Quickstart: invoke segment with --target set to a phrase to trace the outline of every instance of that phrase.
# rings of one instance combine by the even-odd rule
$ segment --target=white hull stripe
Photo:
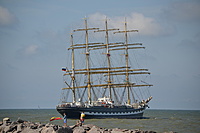
[[[111,115],[135,115],[141,113],[145,112],[144,111],[141,111],[137,112],[83,112],[87,115],[105,115],[103,116],[108,115],[108,116]]]

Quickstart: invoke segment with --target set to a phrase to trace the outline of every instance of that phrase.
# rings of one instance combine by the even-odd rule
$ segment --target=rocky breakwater
[[[138,129],[123,129],[117,128],[111,129],[101,128],[96,126],[92,124],[83,125],[81,126],[78,124],[71,126],[65,127],[57,125],[49,124],[50,123],[46,124],[37,123],[26,121],[19,119],[16,121],[10,121],[10,119],[8,118],[4,118],[2,123],[1,121],[0,124],[0,133],[157,133],[154,131],[145,131]],[[173,132],[167,132],[170,133],[175,133]]]
[[[19,119],[16,121],[10,121],[10,119],[8,118],[4,118],[2,123],[1,121],[0,124],[0,133],[71,133],[74,131],[69,127],[63,127],[58,125],[48,124],[50,123],[45,124],[37,123],[26,121]]]

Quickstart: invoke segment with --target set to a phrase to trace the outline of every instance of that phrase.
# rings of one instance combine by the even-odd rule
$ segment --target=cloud
[[[16,19],[14,15],[8,11],[9,10],[5,8],[0,6],[0,25],[3,26],[7,26],[12,24],[17,21],[16,20]]]
[[[179,21],[184,22],[200,21],[200,2],[194,2],[188,1],[190,2],[175,2],[173,3],[165,9],[163,11],[163,16],[164,16],[169,20]]]
[[[64,47],[65,49],[66,40],[66,36],[64,35],[66,35],[64,31],[60,31],[48,30],[40,30],[42,31],[37,31],[35,36],[38,41],[39,41],[40,51],[40,52],[48,54],[59,53]]]
[[[31,55],[36,53],[38,49],[38,46],[36,45],[31,45],[27,47],[26,47],[24,51],[25,54],[27,55]]]
[[[196,35],[195,33],[195,36],[190,38],[190,39],[185,38],[185,40],[184,38],[178,46],[184,48],[186,49],[184,50],[192,50],[197,51],[198,54],[200,49],[200,43],[199,45],[200,39],[200,33],[199,31]]]
[[[40,30],[42,31],[37,31],[36,34],[37,39],[38,39],[45,44],[49,44],[47,45],[51,44],[55,44],[54,45],[58,42],[59,42],[60,39],[62,34],[63,34],[65,33],[61,33],[57,31],[51,30]]]
[[[139,30],[141,35],[154,36],[156,36],[164,33],[162,32],[164,31],[161,25],[153,18],[147,17],[140,13],[134,12],[127,16],[126,15],[126,20],[128,24],[128,29],[137,29]],[[125,17],[124,16],[120,16],[112,17],[107,16],[108,22],[110,28],[120,28],[120,30],[123,30],[124,28]],[[103,22],[104,19],[105,21],[106,15],[100,13],[96,13],[94,14],[89,15],[90,22],[101,26],[101,25],[105,24]],[[102,21],[100,21],[101,19]]]
[[[29,45],[22,48],[17,51],[17,53],[18,57],[22,58],[23,57],[29,57],[38,53],[39,49],[39,46],[37,45],[31,44],[33,45]]]

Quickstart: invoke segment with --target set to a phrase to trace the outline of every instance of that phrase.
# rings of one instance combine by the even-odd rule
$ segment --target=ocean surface
[[[92,124],[105,128],[113,128],[134,129],[138,129],[155,131],[160,133],[161,132],[167,132],[172,131],[180,133],[200,133],[200,111],[198,110],[146,110],[144,114],[145,119],[87,119],[85,120],[85,124]],[[25,120],[33,122],[50,123],[59,125],[63,125],[63,121],[61,120],[56,120],[51,122],[48,120],[52,117],[63,117],[54,109],[0,109],[0,120],[1,122],[3,118],[8,117],[12,120],[10,121],[15,121],[19,118]],[[68,121],[68,125],[75,125],[77,120],[73,120],[69,119]]]

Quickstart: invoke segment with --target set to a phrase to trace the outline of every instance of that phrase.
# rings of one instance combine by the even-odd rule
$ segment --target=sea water
[[[172,131],[182,133],[200,133],[200,111],[198,110],[146,110],[144,114],[144,119],[87,119],[85,120],[85,124],[93,124],[103,128],[113,128],[132,129],[139,129],[151,131],[162,132],[167,132]],[[59,125],[63,125],[63,120],[56,120],[51,122],[49,121],[51,117],[63,117],[54,109],[1,109],[0,112],[0,122],[4,117],[8,117],[12,120],[10,121],[15,121],[19,118],[23,120],[28,120],[26,121],[45,123],[43,124],[50,123]],[[74,120],[68,119],[68,125],[75,125],[77,120]]]

